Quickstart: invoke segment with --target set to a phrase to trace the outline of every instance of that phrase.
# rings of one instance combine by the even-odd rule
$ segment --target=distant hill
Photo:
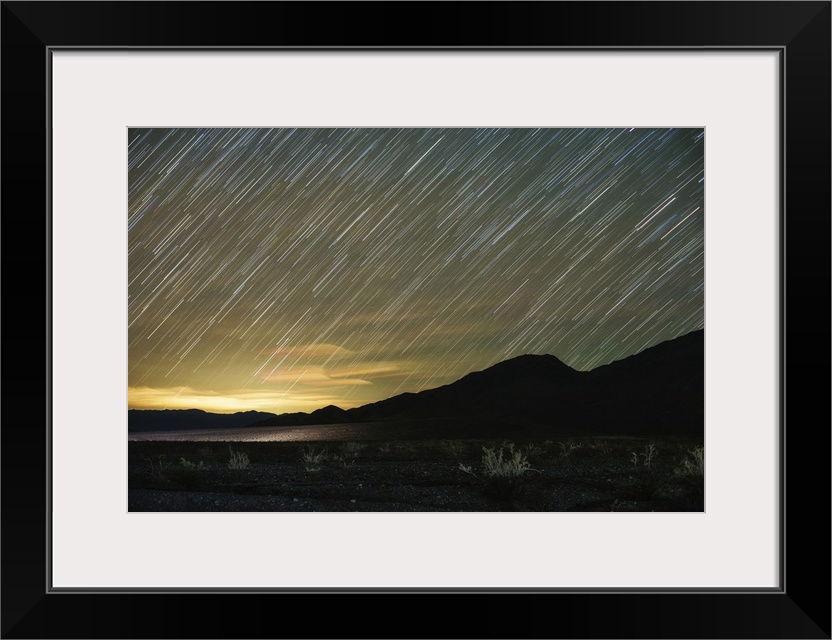
[[[699,330],[655,346],[621,360],[597,368],[587,373],[584,392],[576,396],[574,406],[570,407],[574,419],[584,424],[605,425],[623,435],[653,432],[670,433],[704,433],[705,391],[705,355],[704,330]]]
[[[523,355],[470,374],[451,384],[417,393],[405,393],[381,401],[344,411],[332,406],[307,414],[284,414],[257,421],[256,426],[277,426],[376,422],[464,420],[474,425],[500,425],[510,431],[514,428],[531,432],[555,428],[560,432],[620,434],[695,433],[704,430],[704,331],[700,330],[649,348],[637,354],[587,372],[576,371],[550,355]]]
[[[417,393],[402,394],[385,400],[348,410],[347,418],[353,422],[441,417],[482,416],[496,417],[521,414],[540,409],[558,398],[564,398],[580,384],[583,374],[569,367],[552,355],[524,355],[497,364],[485,370],[471,373],[451,384]]]
[[[187,409],[183,410],[128,410],[128,432],[200,429],[216,429],[241,427],[276,416],[272,413],[252,411],[240,412],[232,414],[219,414],[206,412],[198,409]]]
[[[248,426],[306,426],[311,425],[334,424],[348,422],[355,422],[356,420],[349,416],[348,412],[333,405],[328,406],[309,413],[299,412],[273,415]]]

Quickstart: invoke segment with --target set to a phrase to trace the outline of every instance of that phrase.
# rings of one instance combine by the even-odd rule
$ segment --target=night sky
[[[176,129],[129,129],[128,174],[129,407],[134,408],[198,408],[219,413],[253,409],[278,413],[313,410],[331,404],[347,409],[404,392],[431,389],[520,354],[552,354],[575,369],[589,370],[704,326],[704,133],[703,129],[440,129]]]

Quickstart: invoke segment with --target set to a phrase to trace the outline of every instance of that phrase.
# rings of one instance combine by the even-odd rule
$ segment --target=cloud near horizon
[[[128,382],[132,406],[190,406],[222,411],[260,409],[280,413],[312,410],[331,404],[347,408],[437,387],[521,354],[551,354],[577,370],[590,370],[704,326],[705,131],[702,127],[656,128],[132,128],[128,132],[128,318]]]
[[[329,360],[334,358],[355,357],[355,352],[349,350],[333,344],[325,343],[318,344],[306,344],[269,348],[262,350],[260,355],[267,355],[276,358],[296,360],[302,359],[315,361],[324,360]]]
[[[393,378],[406,379],[416,375],[424,369],[425,363],[418,360],[375,360],[373,354],[347,349],[335,344],[321,343],[285,346],[262,351],[261,355],[269,356],[269,361],[263,365],[257,375],[261,383],[283,385],[286,391],[307,387],[327,389],[372,386],[377,382],[382,385]],[[363,398],[367,402],[382,399],[385,395],[374,394]]]
[[[331,388],[360,385],[371,385],[370,381],[359,378],[337,377],[329,375],[321,366],[308,366],[306,367],[296,367],[280,368],[279,373],[263,374],[263,382],[276,383],[283,383],[293,387],[297,385],[321,388]]]

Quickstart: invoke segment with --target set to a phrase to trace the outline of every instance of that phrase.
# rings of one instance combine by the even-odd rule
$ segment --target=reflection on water
[[[127,440],[136,441],[216,441],[249,442],[338,441],[357,439],[383,439],[391,436],[394,429],[397,437],[408,436],[418,437],[423,430],[423,425],[411,425],[404,435],[400,424],[377,423],[363,424],[318,425],[297,427],[250,427],[230,429],[218,429],[130,432]]]

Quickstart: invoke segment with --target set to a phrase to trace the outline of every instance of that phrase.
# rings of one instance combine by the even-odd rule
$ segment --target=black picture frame
[[[2,638],[327,637],[830,638],[830,282],[830,2],[751,2],[327,3],[239,2],[2,2],[2,112],[3,336],[7,349],[3,367],[2,494]],[[781,491],[782,499],[780,588],[775,590],[575,591],[360,591],[155,593],[55,593],[48,583],[49,388],[50,380],[49,197],[48,94],[50,52],[61,47],[94,48],[156,47],[161,48],[262,47],[297,48],[590,48],[659,50],[679,47],[705,50],[766,49],[779,51],[782,77],[781,189]],[[313,620],[301,612],[300,603],[318,609]]]

